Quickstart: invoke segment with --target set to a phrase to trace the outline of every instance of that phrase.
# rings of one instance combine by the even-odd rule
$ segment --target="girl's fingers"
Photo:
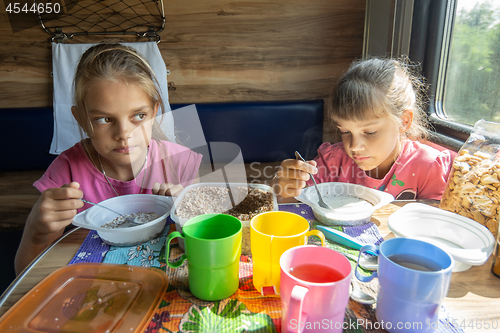
[[[71,214],[69,210],[64,212],[53,212],[53,214],[41,215],[40,218],[41,223],[39,224],[38,231],[42,233],[52,233],[57,232],[64,228],[73,222],[73,217],[77,214]]]
[[[37,202],[39,218],[42,223],[43,227],[49,230],[57,230],[70,224],[78,209],[83,207],[84,203],[79,198],[83,197],[83,192],[79,188],[79,184],[76,182],[64,185],[60,188],[52,188],[44,191],[38,203]]]
[[[306,183],[303,181],[297,180],[299,181],[290,181],[283,185],[282,191],[283,195],[281,196],[286,197],[294,197],[299,196],[303,188],[305,187]]]
[[[155,182],[153,185],[152,190],[152,194],[158,195],[158,193],[160,189],[160,184],[159,182]]]
[[[285,188],[283,192],[284,196],[283,194],[282,197],[287,198],[296,197],[300,195],[302,190],[303,189]]]
[[[294,169],[284,169],[281,174],[278,171],[278,177],[283,178],[294,180],[298,180],[305,181],[309,180],[310,176],[309,173]]]
[[[298,196],[306,185],[306,181],[310,180],[310,173],[315,175],[318,171],[316,167],[317,163],[314,161],[309,161],[305,162],[294,159],[288,159],[283,161],[272,183],[273,189],[277,195],[286,198]]]
[[[83,202],[79,200],[73,199],[69,199],[65,200],[48,200],[42,201],[39,207],[39,211],[41,216],[41,220],[45,222],[52,221],[59,221],[63,220],[72,219],[77,213],[77,209],[83,207]]]
[[[168,184],[166,183],[161,183],[160,186],[159,190],[157,194],[160,195],[165,196],[168,190]]]
[[[273,189],[276,194],[284,198],[294,197],[300,195],[301,191],[306,185],[306,181],[291,179],[277,178],[273,185]]]
[[[33,239],[40,239],[40,235],[60,233],[65,227],[72,223],[73,219],[79,208],[83,207],[84,203],[78,198],[82,198],[83,193],[79,188],[79,183],[74,183],[66,184],[59,188],[52,188],[44,191],[35,205],[28,218],[27,223],[33,232]]]
[[[36,224],[36,229],[40,234],[45,234],[57,232],[64,228],[72,222],[74,217],[77,213],[77,209],[81,202],[80,200],[47,200],[40,202],[37,212],[39,223]]]
[[[59,188],[55,189],[50,189],[46,191],[42,194],[42,198],[40,204],[40,211],[64,211],[68,210],[72,211],[74,210],[76,215],[76,210],[83,207],[84,203],[78,199],[82,197],[83,193],[79,190],[68,188]]]
[[[156,182],[153,186],[152,193],[157,195],[170,196],[178,196],[183,189],[184,189],[182,185],[169,183],[161,183]]]
[[[44,200],[42,201],[40,205],[40,210],[45,211],[64,211],[71,210],[69,211],[75,210],[75,211],[80,208],[83,207],[84,203],[81,200],[77,199],[52,199],[48,198],[50,199]]]
[[[168,188],[168,184],[166,183],[160,183],[156,182],[153,184],[152,193],[153,194],[158,195],[162,195],[162,196],[166,195]]]
[[[317,172],[318,171],[316,167],[317,167],[317,162],[313,160],[309,160],[311,161],[307,161],[307,163],[315,167],[316,171],[315,169],[316,173],[315,171],[316,174]]]
[[[309,180],[310,177],[308,172],[303,171],[299,169],[291,168],[285,168],[281,167],[278,171],[277,173],[277,177],[285,179],[290,179],[306,181]]]
[[[79,199],[83,197],[83,192],[77,188],[71,186],[71,184],[79,184],[75,182],[76,183],[66,184],[59,188],[52,188],[47,190],[43,192],[43,195],[51,199],[57,200],[74,199]]]
[[[318,171],[316,167],[316,165],[317,165],[315,161],[310,161],[304,162],[299,160],[289,159],[288,160],[284,160],[281,164],[281,168],[279,168],[285,172],[289,170],[294,170],[308,174],[306,173],[316,174]]]
[[[184,188],[183,186],[179,184],[175,185],[171,184],[172,185],[168,190],[166,195],[169,195],[175,197],[179,196],[179,195],[182,191]]]
[[[71,183],[63,185],[62,187],[69,187],[77,189],[79,189],[80,185],[78,182],[71,182]]]

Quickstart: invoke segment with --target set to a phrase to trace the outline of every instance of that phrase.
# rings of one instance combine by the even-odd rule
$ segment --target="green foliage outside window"
[[[479,119],[500,122],[500,15],[499,2],[485,1],[477,4],[469,10],[459,8],[455,20],[445,86],[444,103],[444,109],[448,119],[472,125]],[[460,0],[466,2],[471,0]]]

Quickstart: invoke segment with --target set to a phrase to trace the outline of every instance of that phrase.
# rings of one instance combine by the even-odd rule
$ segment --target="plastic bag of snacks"
[[[473,132],[455,157],[446,188],[442,197],[439,207],[473,219],[487,227],[495,236],[499,225],[500,201],[500,124],[480,120],[475,124]]]

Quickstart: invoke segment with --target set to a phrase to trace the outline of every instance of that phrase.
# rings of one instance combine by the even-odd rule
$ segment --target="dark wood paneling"
[[[40,194],[36,188],[32,186],[33,182],[39,179],[45,170],[36,170],[34,171],[22,171],[0,172],[0,231],[8,229],[10,230],[23,229],[27,217],[31,209],[38,199]]]
[[[179,1],[165,0],[166,28],[161,34],[160,50],[172,74],[168,77],[171,84],[170,98],[173,103],[177,103],[301,99],[323,98],[328,95],[332,87],[332,83],[354,58],[361,56],[364,20],[365,1],[345,0],[289,1],[290,0],[230,2],[226,0],[204,1]],[[39,26],[13,33],[4,8],[1,8],[0,37],[0,98],[3,107],[25,107],[48,106],[52,104],[51,55],[49,37]],[[89,38],[77,37],[73,42],[87,42]]]

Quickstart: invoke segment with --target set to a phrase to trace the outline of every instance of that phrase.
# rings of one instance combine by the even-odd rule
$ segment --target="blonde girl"
[[[15,262],[18,273],[45,248],[60,237],[75,215],[88,207],[79,198],[97,202],[116,196],[141,193],[164,195],[175,195],[195,179],[202,156],[180,145],[167,141],[162,137],[159,124],[164,107],[156,79],[148,63],[135,49],[118,44],[99,44],[88,49],[81,57],[74,79],[74,105],[71,110],[81,129],[87,137],[59,155],[34,185],[42,194],[29,215]]]
[[[427,135],[425,119],[421,99],[423,84],[410,70],[411,63],[403,60],[374,58],[354,62],[340,80],[333,96],[333,122],[340,134],[342,142],[334,144],[324,143],[318,148],[318,155],[313,161],[303,162],[291,159],[283,161],[280,169],[272,182],[273,188],[280,197],[289,198],[299,195],[303,187],[312,185],[308,172],[314,174],[317,182],[344,182],[358,184],[390,193],[397,199],[440,199],[445,187],[451,164],[449,150],[439,151],[421,142]]]

